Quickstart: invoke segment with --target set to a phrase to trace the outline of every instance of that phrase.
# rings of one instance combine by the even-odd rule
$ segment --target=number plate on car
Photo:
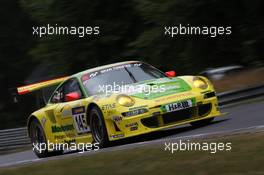
[[[192,100],[185,100],[187,101],[176,102],[168,104],[164,106],[166,111],[166,112],[170,112],[177,111],[183,109],[189,108],[193,106],[193,104]]]

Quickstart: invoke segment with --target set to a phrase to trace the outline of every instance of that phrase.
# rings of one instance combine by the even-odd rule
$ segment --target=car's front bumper
[[[194,96],[196,102],[192,107],[172,112],[165,112],[161,109],[161,105],[152,106],[148,108],[148,112],[146,113],[130,117],[121,117],[120,120],[106,120],[106,123],[108,132],[109,140],[117,140],[123,138],[139,135],[159,130],[189,123],[196,121],[214,117],[221,115],[218,106],[217,98],[215,96],[205,99],[203,95]],[[172,102],[166,101],[163,104]]]

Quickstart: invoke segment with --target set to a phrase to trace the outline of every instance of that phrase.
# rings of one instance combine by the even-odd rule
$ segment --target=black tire
[[[44,131],[41,125],[38,121],[37,119],[33,119],[31,123],[30,124],[29,129],[30,137],[33,148],[33,150],[37,157],[42,158],[59,155],[63,154],[63,150],[59,150],[50,152],[48,152],[47,145],[47,140],[45,136]],[[37,149],[34,145],[42,146],[43,150]],[[45,143],[45,147],[44,145]]]
[[[190,124],[195,127],[200,127],[208,125],[215,119],[213,118],[210,118],[202,120],[198,121],[192,122]]]
[[[89,114],[90,118],[90,126],[93,139],[94,143],[97,143],[100,148],[107,147],[109,145],[109,141],[106,126],[104,120],[103,115],[101,111],[98,107],[93,107],[95,108],[92,108]]]

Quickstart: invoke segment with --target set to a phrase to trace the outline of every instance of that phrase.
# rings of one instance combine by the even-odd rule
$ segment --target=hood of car
[[[152,80],[150,80],[134,84],[130,86],[132,90],[128,93],[127,94],[133,97],[144,99],[148,99],[150,100],[165,96],[171,95],[177,93],[183,92],[191,90],[191,88],[184,80],[180,78],[175,77],[173,78],[163,78]]]

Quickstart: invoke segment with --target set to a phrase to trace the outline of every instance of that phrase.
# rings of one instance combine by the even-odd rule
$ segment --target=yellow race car
[[[151,65],[137,61],[127,61],[103,66],[90,69],[70,76],[25,86],[18,88],[18,94],[25,94],[46,87],[58,84],[57,88],[51,96],[46,106],[32,113],[28,119],[27,127],[29,135],[34,146],[41,143],[64,143],[69,144],[92,143],[96,143],[98,147],[105,147],[112,141],[147,133],[189,123],[195,126],[199,126],[208,124],[217,116],[221,115],[213,86],[205,77],[197,76],[175,76],[175,72],[171,71],[164,73]],[[34,149],[34,151],[38,157],[45,157],[56,154],[61,154],[63,149],[55,149],[49,146],[42,150]]]

